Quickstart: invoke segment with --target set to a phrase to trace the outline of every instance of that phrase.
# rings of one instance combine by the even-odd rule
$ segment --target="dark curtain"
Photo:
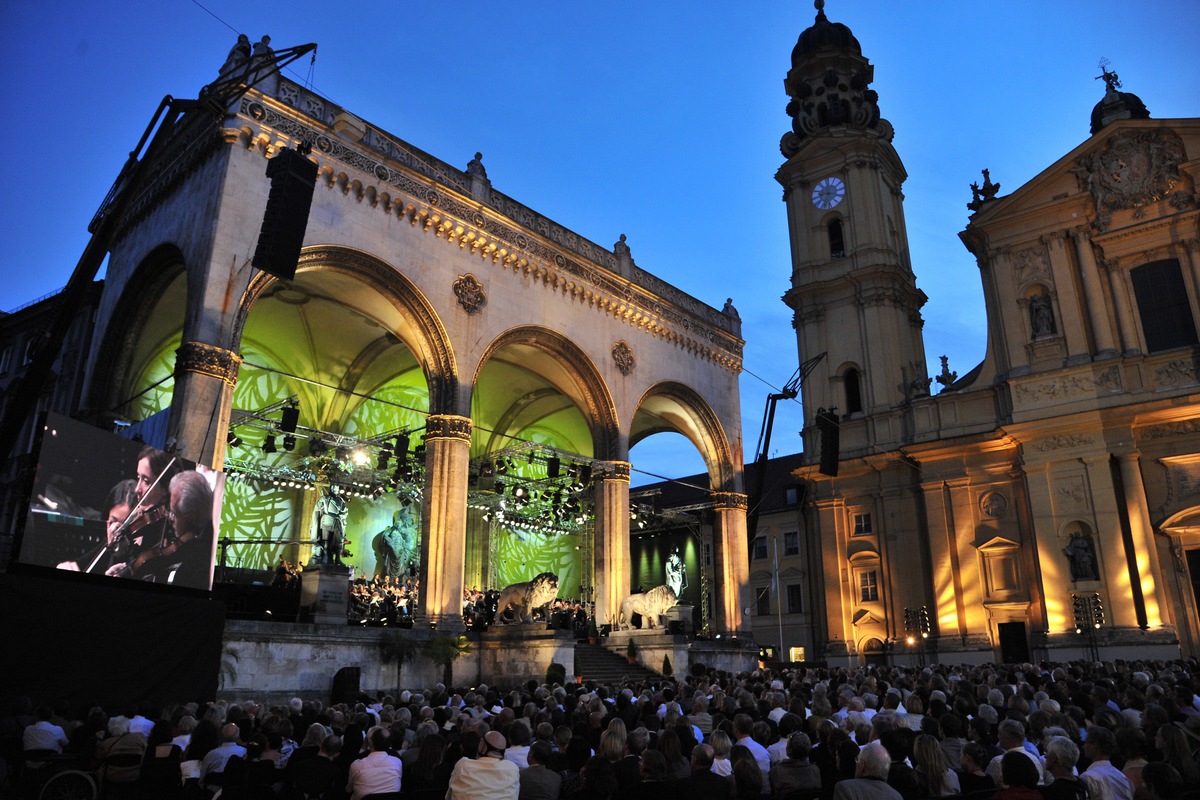
[[[28,696],[36,703],[65,699],[76,705],[97,703],[110,713],[121,713],[141,702],[162,703],[214,700],[220,667],[225,606],[211,597],[154,586],[128,586],[110,581],[95,583],[74,575],[9,573],[0,577],[0,697]]]

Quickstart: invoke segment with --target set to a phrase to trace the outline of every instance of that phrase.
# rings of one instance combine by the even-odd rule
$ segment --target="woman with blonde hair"
[[[723,777],[730,777],[732,773],[732,764],[730,760],[730,752],[732,748],[732,742],[727,734],[721,730],[714,730],[710,737],[709,742],[714,752],[714,760],[711,768],[712,772]]]
[[[957,775],[950,767],[937,739],[930,735],[921,735],[916,738],[913,751],[913,767],[924,777],[924,783],[928,788],[928,798],[940,798],[960,795],[960,783]]]

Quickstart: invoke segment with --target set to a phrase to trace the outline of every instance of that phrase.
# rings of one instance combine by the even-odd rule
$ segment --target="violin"
[[[151,508],[137,510],[126,519],[116,533],[112,542],[104,546],[94,558],[86,571],[91,572],[101,560],[105,553],[112,552],[113,563],[125,562],[126,566],[119,575],[126,578],[132,574],[131,568],[142,552],[153,546],[160,546],[162,542],[151,544],[137,541],[147,527],[168,518],[169,508],[165,503]],[[162,539],[166,540],[166,531]]]

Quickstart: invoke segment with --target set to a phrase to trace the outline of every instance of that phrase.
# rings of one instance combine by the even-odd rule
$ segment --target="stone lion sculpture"
[[[624,598],[621,602],[617,625],[618,630],[632,629],[632,618],[635,613],[641,615],[645,627],[652,629],[658,627],[658,616],[677,603],[678,599],[674,591],[665,584],[651,589],[643,593],[632,594]]]
[[[504,610],[511,608],[513,612],[513,622],[533,622],[533,612],[553,601],[558,593],[558,576],[553,573],[546,572],[538,575],[531,581],[517,583],[507,586],[501,591],[497,603],[497,620],[501,621]]]

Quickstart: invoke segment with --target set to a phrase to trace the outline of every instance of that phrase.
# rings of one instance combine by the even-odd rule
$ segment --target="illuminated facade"
[[[623,236],[611,248],[593,243],[493,188],[479,153],[461,170],[420,150],[284,77],[276,75],[247,93],[219,121],[192,111],[179,123],[149,182],[129,205],[112,251],[97,324],[88,399],[91,407],[133,422],[170,408],[171,446],[188,459],[232,469],[220,534],[234,541],[222,550],[229,568],[269,569],[279,557],[308,561],[314,500],[333,486],[350,496],[347,561],[363,573],[378,573],[412,538],[382,554],[380,543],[411,507],[420,507],[419,558],[423,615],[444,630],[459,627],[463,587],[499,586],[550,570],[560,574],[566,594],[593,599],[602,625],[630,589],[629,449],[640,440],[664,430],[682,433],[697,447],[707,466],[718,525],[714,630],[737,631],[747,585],[738,380],[743,345],[736,310],[712,308],[638,267]],[[309,141],[319,175],[295,280],[279,280],[250,266],[271,183],[264,174],[270,158]],[[366,450],[353,466],[338,451]],[[299,410],[287,431],[281,423],[286,409]]]
[[[1013,193],[1000,196],[986,173],[961,240],[978,259],[989,324],[985,361],[959,379],[944,367],[934,396],[921,333],[923,302],[908,256],[901,190],[906,174],[870,86],[873,69],[849,29],[818,11],[816,22],[799,38],[786,81],[793,127],[780,144],[786,161],[776,176],[785,189],[793,258],[792,284],[784,299],[794,309],[800,360],[826,355],[803,386],[806,465],[795,474],[808,483],[807,529],[822,544],[822,654],[834,662],[931,657],[945,662],[1090,657],[1165,657],[1200,653],[1200,623],[1194,587],[1200,579],[1200,381],[1196,321],[1200,319],[1200,243],[1195,175],[1200,165],[1200,119],[1156,120],[1106,72],[1107,91],[1093,114],[1092,136]],[[822,441],[815,415],[835,408],[841,431],[836,478],[818,471]],[[922,610],[928,617],[929,638],[909,646],[908,633],[919,632]]]

